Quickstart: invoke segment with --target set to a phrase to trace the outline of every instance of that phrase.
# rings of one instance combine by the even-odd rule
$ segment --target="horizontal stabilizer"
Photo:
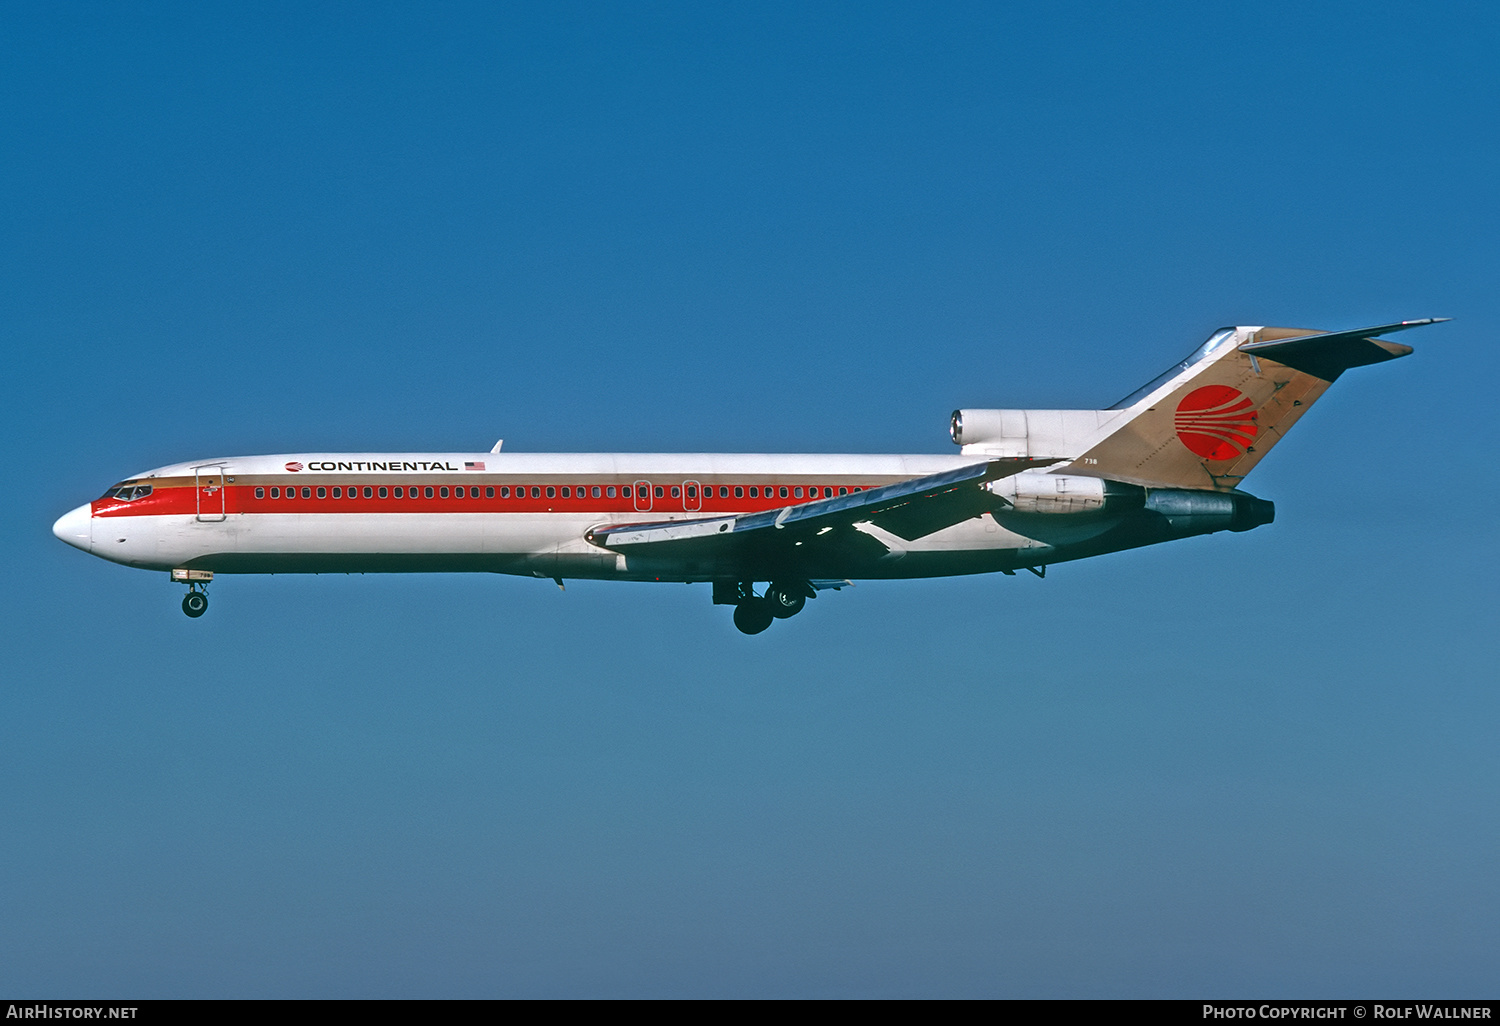
[[[1327,381],[1333,381],[1347,369],[1386,361],[1411,354],[1412,347],[1379,339],[1375,336],[1441,322],[1449,318],[1430,318],[1365,328],[1246,343],[1238,347],[1239,351],[1260,358],[1266,358]]]

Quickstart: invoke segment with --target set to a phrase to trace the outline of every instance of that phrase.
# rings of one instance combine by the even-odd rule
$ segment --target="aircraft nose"
[[[91,505],[85,504],[70,511],[58,519],[53,526],[53,534],[61,540],[86,552],[91,551],[92,545],[92,516]]]

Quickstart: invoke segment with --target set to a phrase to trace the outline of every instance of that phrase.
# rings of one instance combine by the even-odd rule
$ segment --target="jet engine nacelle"
[[[1274,522],[1274,503],[1243,492],[1219,492],[1177,489],[1146,489],[1144,508],[1165,518],[1173,530],[1187,534],[1200,534],[1226,530],[1241,532]]]
[[[1001,457],[1073,458],[1091,446],[1122,414],[1117,410],[1041,410],[963,409],[953,411],[950,420],[950,435],[955,443],[963,447],[963,452]]]
[[[1005,500],[1016,512],[1027,513],[1060,514],[1085,513],[1103,509],[1111,496],[1110,483],[1097,478],[1048,473],[1038,470],[1030,470],[991,482],[987,489]],[[1140,501],[1138,497],[1134,504],[1139,507]]]

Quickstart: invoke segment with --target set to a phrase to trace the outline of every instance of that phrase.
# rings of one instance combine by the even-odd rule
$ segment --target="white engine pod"
[[[950,436],[968,453],[1005,457],[1072,458],[1085,451],[1112,428],[1122,411],[975,409],[955,410],[950,419]]]
[[[979,409],[954,410],[950,419],[950,435],[955,444],[962,445],[996,441],[1003,439],[1018,440],[1023,446],[1029,434],[1025,410]]]
[[[1029,470],[991,482],[988,486],[989,490],[1009,502],[1017,512],[1055,514],[1092,512],[1103,508],[1106,500],[1106,484],[1102,479],[1049,473],[1039,470]]]

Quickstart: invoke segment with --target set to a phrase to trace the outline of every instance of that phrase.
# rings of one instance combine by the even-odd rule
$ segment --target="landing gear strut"
[[[206,590],[207,583],[213,579],[213,571],[205,570],[176,568],[171,571],[171,578],[174,583],[188,583],[189,590],[182,603],[183,612],[190,618],[199,618],[206,612],[208,605]]]

